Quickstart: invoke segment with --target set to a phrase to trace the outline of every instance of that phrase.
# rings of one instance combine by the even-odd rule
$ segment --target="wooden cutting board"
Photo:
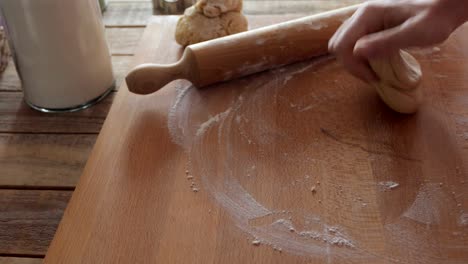
[[[426,263],[468,263],[468,27],[465,26],[443,45],[426,50],[417,50],[412,53],[421,61],[424,73],[424,104],[416,115],[400,115],[389,110],[378,98],[374,90],[349,75],[333,59],[326,57],[277,69],[199,90],[184,81],[178,81],[149,96],[132,95],[122,86],[120,90],[46,257],[45,263]],[[156,17],[147,28],[134,61],[135,65],[146,62],[167,63],[176,61],[183,50],[172,40],[177,17]],[[286,17],[249,17],[252,27],[283,21]]]

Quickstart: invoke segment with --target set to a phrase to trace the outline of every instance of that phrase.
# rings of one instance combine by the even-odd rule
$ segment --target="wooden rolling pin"
[[[342,23],[355,12],[359,5],[352,6],[273,25],[208,41],[187,46],[181,59],[176,63],[167,65],[149,64],[143,64],[136,67],[127,75],[126,80],[129,90],[137,94],[149,94],[158,90],[170,82],[177,79],[186,79],[192,82],[196,87],[200,87],[236,78],[299,61],[327,53],[328,41]]]

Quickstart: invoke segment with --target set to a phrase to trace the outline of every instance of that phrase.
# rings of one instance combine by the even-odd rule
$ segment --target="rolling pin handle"
[[[130,71],[126,78],[126,82],[129,90],[134,93],[144,95],[152,93],[160,89],[170,82],[176,79],[180,78],[180,71],[178,71],[178,63],[170,65],[146,64],[142,64],[136,67]]]
[[[130,71],[126,78],[126,81],[128,88],[132,93],[144,95],[152,93],[162,88],[167,84],[174,80],[187,78],[185,72],[183,65],[183,60],[176,63],[167,65],[151,64],[142,64],[136,67]]]

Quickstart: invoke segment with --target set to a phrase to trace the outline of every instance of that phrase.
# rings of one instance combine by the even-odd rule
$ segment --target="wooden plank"
[[[109,0],[108,2],[110,3],[115,2],[151,2],[151,0]]]
[[[338,8],[360,3],[365,2],[362,0],[333,1],[325,1],[327,0],[318,1],[302,0],[288,1],[278,0],[272,1],[244,0],[243,12],[248,15],[271,14],[301,14],[305,16]]]
[[[0,190],[0,255],[31,255],[40,256],[44,255],[54,234],[61,217],[73,191],[47,191],[25,190]]]
[[[126,75],[130,69],[130,67],[129,69],[130,63],[133,58],[133,56],[113,56],[112,58],[112,62],[114,73],[114,75],[116,79],[116,85],[115,89],[118,89],[122,84]]]
[[[70,134],[66,135],[56,134],[0,134],[0,166],[1,170],[0,185],[0,189],[6,187],[25,188],[23,187],[36,188],[72,188],[76,185],[96,139],[98,135],[76,135]]]
[[[147,23],[152,15],[153,10],[151,2],[136,3],[130,2],[125,3],[115,2],[110,2],[103,16],[103,21],[106,26],[116,26],[120,27],[125,26],[139,26],[144,27]]]
[[[244,0],[243,12],[250,15],[261,14],[295,14],[308,15],[350,5],[364,2],[365,0],[329,1],[325,0],[312,1],[308,0],[287,0],[289,1],[277,0],[260,1],[256,0]],[[148,23],[153,11],[151,2],[110,2],[106,12],[104,14],[104,22],[106,26],[144,26]]]
[[[139,42],[145,28],[106,28],[106,35],[108,44],[112,55],[133,55],[136,47]]]
[[[0,75],[0,91],[17,91],[21,90],[21,84],[12,59],[10,58],[8,65],[4,72]]]
[[[68,113],[52,114],[42,113],[32,109],[23,102],[23,96],[21,92],[0,92],[0,133],[88,133],[95,134],[99,132],[111,105],[114,97],[114,92],[109,95],[100,102],[92,107],[84,110],[72,113]]]
[[[23,257],[25,258],[11,257],[0,257],[0,264],[41,264],[43,260],[42,258],[31,258]]]

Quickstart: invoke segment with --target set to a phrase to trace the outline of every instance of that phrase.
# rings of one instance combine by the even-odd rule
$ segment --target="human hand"
[[[422,47],[440,43],[447,39],[456,28],[468,20],[468,1],[457,0],[378,0],[366,3],[356,11],[354,15],[341,26],[330,40],[328,46],[329,52],[335,54],[338,59],[350,73],[363,80],[369,82],[376,82],[378,78],[369,66],[368,60],[385,56],[396,52],[400,49],[417,46]]]

